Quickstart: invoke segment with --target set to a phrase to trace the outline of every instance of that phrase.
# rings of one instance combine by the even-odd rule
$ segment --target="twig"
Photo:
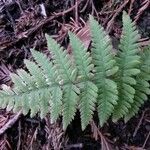
[[[34,139],[36,139],[37,133],[37,127],[34,132],[32,137],[31,138],[30,145],[29,146],[30,150],[33,150],[32,146],[33,146]]]
[[[78,26],[78,17],[79,19],[78,14],[78,0],[76,0],[75,5],[76,5],[75,10],[75,20]]]
[[[77,144],[66,145],[65,148],[67,150],[69,150],[73,148],[83,148],[83,144],[81,143]]]
[[[94,15],[94,11],[95,13],[98,18],[98,13],[94,4],[93,0],[91,0],[92,10],[92,15]]]
[[[0,135],[4,134],[6,130],[10,128],[14,125],[21,115],[22,113],[22,111],[19,111],[16,115],[5,124],[0,130]]]
[[[150,130],[146,138],[142,147],[144,149],[147,142],[150,136]]]
[[[101,149],[104,150],[111,150],[112,148],[111,147],[105,138],[100,131],[96,125],[94,121],[91,122],[91,127],[94,133],[95,132],[96,132],[96,137],[95,138],[97,141],[97,136],[99,136],[101,140]],[[94,131],[94,130],[95,130],[96,131]]]
[[[84,6],[80,11],[80,12],[84,12],[87,8],[89,4],[92,8],[92,10],[91,14],[94,15],[94,11],[98,19],[98,13],[94,4],[93,0],[87,0]]]
[[[145,110],[142,114],[142,115],[138,124],[134,131],[133,136],[134,137],[135,137],[142,123],[145,113]]]
[[[128,15],[130,15],[132,11],[133,7],[133,4],[135,0],[131,0],[130,7],[129,8]]]
[[[139,40],[140,46],[148,46],[150,43],[150,39],[146,38],[143,38]]]
[[[85,11],[88,6],[90,0],[87,0],[84,6],[80,11],[82,13]]]
[[[20,150],[21,142],[21,122],[19,120],[18,131],[19,135],[18,133],[19,138],[18,136],[17,150]]]
[[[80,5],[78,4],[80,4],[79,0],[75,5],[68,9],[62,12],[56,13],[54,13],[56,18],[57,17],[67,14],[66,13],[72,12],[71,11],[76,8],[76,4]]]
[[[5,9],[6,13],[10,20],[11,25],[13,29],[14,31],[15,29],[15,22],[12,17],[9,11],[8,10],[7,6],[5,6]]]
[[[142,2],[141,7],[138,12],[134,19],[134,22],[137,22],[142,14],[143,14],[144,10],[145,10],[149,7],[150,3],[150,1],[148,0],[146,0]]]
[[[128,4],[129,0],[125,0],[124,2],[118,9],[115,13],[112,18],[107,24],[107,28],[106,29],[108,33],[110,33],[113,26],[113,24],[115,20],[115,19],[126,5]]]
[[[34,27],[30,29],[25,32],[25,36],[24,36],[20,38],[15,40],[15,41],[8,43],[6,47],[3,48],[3,50],[4,50],[14,45],[15,44],[16,44],[21,41],[28,38],[28,37],[37,31],[42,27],[50,22],[54,19],[64,15],[70,12],[75,9],[76,5],[73,6],[67,10],[66,10],[62,12],[52,14],[54,15],[48,18],[44,19],[43,20],[43,21],[35,27]],[[1,43],[0,46],[1,47],[4,43]],[[79,1],[78,4],[80,3]]]
[[[16,4],[17,3],[22,14],[23,14],[23,10],[19,0],[16,0]]]
[[[149,119],[145,119],[146,122],[150,123],[150,120]]]

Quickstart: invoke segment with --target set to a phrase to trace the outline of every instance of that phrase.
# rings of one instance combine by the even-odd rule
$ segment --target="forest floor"
[[[70,52],[68,41],[68,31],[70,30],[75,33],[88,47],[90,43],[89,32],[87,24],[89,14],[94,15],[97,20],[102,24],[109,34],[111,36],[114,47],[117,46],[120,37],[122,24],[122,20],[121,18],[123,10],[127,11],[128,13],[135,22],[142,36],[140,42],[141,46],[147,46],[150,42],[150,0],[60,0],[1,0],[0,3],[0,88],[4,83],[12,87],[12,82],[9,74],[19,68],[25,68],[23,61],[25,59],[32,59],[30,48],[34,48],[50,56],[46,46],[45,33],[46,33],[52,36]],[[26,117],[19,113],[15,114],[2,109],[0,111],[0,150],[48,150],[52,149],[56,150],[60,149],[71,150],[100,150],[98,149],[107,150],[150,150],[150,101],[144,105],[136,116],[126,123],[121,120],[117,123],[113,123],[110,119],[106,125],[102,128],[99,128],[96,123],[92,122],[85,131],[81,131],[79,115],[77,114],[74,121],[68,128],[66,132],[63,131],[61,125],[61,120],[54,124],[51,124],[48,116],[42,120],[37,116],[33,118],[29,118],[29,113]],[[97,121],[97,115],[93,120]]]

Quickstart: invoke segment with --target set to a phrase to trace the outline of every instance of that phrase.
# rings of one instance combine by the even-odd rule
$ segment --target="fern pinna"
[[[129,108],[128,112],[125,117],[125,121],[127,121],[131,118],[137,113],[139,109],[142,105],[148,98],[147,94],[148,95],[150,95],[150,83],[149,85],[150,77],[150,47],[146,47],[145,49],[144,47],[144,52],[141,52],[141,64],[139,66],[140,71],[141,69],[140,75],[139,73],[136,77],[136,82],[137,82],[135,86],[134,85],[135,93],[134,98],[130,108]]]
[[[135,90],[132,86],[136,84],[136,80],[134,79],[137,74],[140,73],[140,69],[138,69],[138,65],[140,62],[140,56],[138,56],[139,49],[139,45],[138,41],[139,39],[139,35],[134,24],[131,20],[130,17],[125,14],[123,16],[123,25],[122,36],[120,42],[119,48],[118,55],[116,59],[119,70],[116,76],[116,80],[118,87],[119,95],[118,93],[119,100],[118,98],[118,103],[113,113],[113,119],[116,120],[120,119],[122,117],[127,113],[129,108],[131,107],[131,103],[133,103],[134,96],[135,92]]]
[[[146,48],[141,52],[138,41],[139,39],[139,35],[134,24],[128,15],[124,11],[123,16],[123,29],[119,49],[115,56],[112,52],[113,48],[109,37],[102,26],[101,27],[91,15],[89,21],[92,43],[91,53],[87,51],[80,39],[73,33],[69,32],[70,42],[72,49],[72,56],[53,39],[50,36],[46,35],[47,43],[49,51],[52,53],[52,59],[51,61],[43,54],[35,50],[30,50],[35,61],[25,60],[24,62],[28,70],[19,69],[16,74],[12,73],[11,76],[14,85],[13,89],[3,84],[3,90],[0,91],[0,106],[8,110],[12,110],[15,112],[22,110],[22,114],[27,114],[30,110],[31,117],[39,113],[40,117],[43,118],[49,113],[52,122],[55,122],[61,115],[62,117],[64,131],[74,118],[77,108],[80,112],[82,129],[84,130],[91,120],[95,111],[98,111],[99,122],[102,127],[111,116],[114,121],[123,118],[127,121],[137,113],[141,105],[148,99],[147,95],[150,94],[149,82],[150,78],[150,48]]]
[[[98,97],[97,101],[98,105],[98,113],[100,120],[100,125],[102,126],[106,121],[113,111],[114,107],[117,103],[118,95],[117,85],[112,79],[111,81],[111,76],[115,74],[117,72],[118,68],[116,65],[116,62],[114,57],[112,53],[112,48],[113,50],[109,37],[104,30],[92,16],[90,16],[90,22],[92,41],[92,54],[93,62],[95,66],[95,82],[98,88]]]

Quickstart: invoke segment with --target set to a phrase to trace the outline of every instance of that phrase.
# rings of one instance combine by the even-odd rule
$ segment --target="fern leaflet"
[[[81,116],[81,121],[82,129],[84,130],[87,125],[88,125],[92,118],[93,112],[95,109],[95,104],[97,96],[97,92],[98,90],[96,86],[93,82],[86,80],[90,80],[90,74],[94,66],[91,62],[92,62],[92,58],[90,57],[90,53],[88,52],[87,51],[83,44],[74,34],[70,33],[70,41],[73,51],[74,60],[76,65],[78,69],[78,75],[85,80],[87,81],[83,82],[84,86],[84,87],[81,91],[79,103],[79,107]]]
[[[69,85],[65,85],[63,88],[64,93],[63,104],[63,128],[65,129],[72,120],[74,117],[76,110],[76,108],[78,96],[76,92],[78,91],[78,88],[74,84],[76,77],[77,73],[75,68],[72,65],[72,63],[70,57],[67,53],[65,49],[64,51],[63,49],[55,40],[50,37],[46,35],[48,47],[51,51],[53,55],[53,63],[54,61],[56,71],[59,75],[59,82],[60,84],[64,83],[63,84],[67,83]],[[61,82],[63,83],[60,83]]]
[[[51,120],[52,122],[56,121],[56,120],[61,112],[62,102],[62,93],[61,88],[59,84],[56,79],[57,79],[57,78],[54,67],[53,68],[52,62],[49,61],[47,57],[43,54],[34,50],[31,51],[34,58],[38,64],[42,69],[42,71],[46,79],[46,83],[49,85],[55,84],[55,87],[51,88],[49,92],[51,92],[51,96],[50,107],[51,107],[50,111],[51,117],[52,115]],[[43,101],[43,105],[46,105],[45,101],[44,103]],[[43,114],[42,116],[44,116]]]
[[[131,104],[131,108],[129,108],[129,110],[127,114],[125,116],[125,121],[127,121],[137,113],[141,105],[149,98],[146,96],[150,94],[150,87],[149,83],[150,79],[150,48],[145,48],[143,52],[141,52],[141,58],[142,60],[140,66],[141,73],[137,75],[136,79],[137,83],[134,87],[135,91],[135,94],[133,103]]]
[[[90,16],[90,26],[92,38],[92,54],[93,62],[95,66],[96,73],[95,74],[95,82],[98,88],[98,113],[101,127],[105,123],[113,111],[114,109],[114,105],[118,104],[117,103],[118,96],[117,85],[112,79],[111,81],[111,76],[117,72],[118,68],[116,65],[116,62],[111,52],[112,50],[112,46],[109,37],[104,30],[92,16]]]
[[[133,87],[133,86],[136,82],[137,81],[133,78],[141,71],[138,68],[138,66],[140,62],[140,56],[137,55],[137,54],[139,50],[139,46],[138,42],[139,38],[138,32],[134,24],[128,15],[124,12],[123,15],[123,28],[122,35],[120,43],[120,50],[118,53],[117,63],[119,67],[119,71],[117,75],[116,79],[118,86],[119,94],[119,98],[117,106],[115,108],[113,115],[113,120],[115,121],[119,119],[125,115],[133,102],[135,91],[135,90]],[[132,82],[129,83],[130,79]]]

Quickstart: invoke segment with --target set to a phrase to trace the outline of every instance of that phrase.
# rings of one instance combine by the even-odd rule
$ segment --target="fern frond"
[[[68,84],[70,85],[65,85],[63,91],[64,91],[63,104],[63,129],[65,130],[70,123],[73,119],[75,115],[77,103],[78,97],[77,93],[75,92],[77,87],[73,86],[75,85]]]
[[[92,54],[93,62],[95,66],[96,73],[95,74],[95,82],[97,86],[99,91],[98,94],[98,113],[101,127],[104,123],[105,123],[113,111],[114,109],[114,105],[118,104],[117,103],[118,96],[117,85],[112,79],[111,81],[111,76],[115,74],[117,72],[118,68],[116,65],[116,62],[112,53],[112,45],[110,41],[109,37],[104,30],[102,26],[99,25],[97,21],[96,22],[92,16],[90,16],[90,25],[92,40]]]
[[[3,90],[3,91],[0,92],[0,96],[1,100],[0,99],[1,105],[2,108],[7,108],[7,111],[11,110],[13,108],[14,104],[14,99],[11,99],[11,98],[15,93],[10,89],[11,88],[6,85],[4,85],[2,86]]]
[[[41,68],[39,67],[38,66],[38,65],[33,62],[29,60],[25,60],[24,62],[27,68],[32,76],[32,80],[34,80],[37,86],[37,87],[41,87],[45,85],[46,83],[44,75],[42,72]]]
[[[45,117],[45,116],[50,110],[50,105],[49,107],[50,100],[51,98],[49,93],[51,92],[51,89],[46,82],[45,76],[43,76],[42,71],[42,69],[36,64],[35,63],[28,60],[25,60],[25,63],[27,67],[30,72],[30,74],[25,71],[21,69],[17,71],[18,75],[16,74],[11,74],[12,81],[13,81],[15,86],[13,89],[11,94],[9,93],[6,94],[4,100],[8,99],[9,101],[9,103],[7,105],[7,110],[9,110],[13,109],[14,113],[15,112],[19,110],[22,109],[23,113],[23,114],[27,114],[31,109],[31,116],[33,116],[37,113],[40,112],[40,114],[41,118]],[[57,112],[60,113],[60,112],[61,111]]]
[[[39,97],[40,93],[41,92],[32,91],[34,92],[30,92],[29,96],[28,94],[29,98],[29,103],[31,112],[30,115],[32,117],[36,115],[40,110],[39,102],[40,96]]]
[[[48,84],[52,84],[52,83],[56,82],[56,77],[57,79],[55,72],[55,70],[53,66],[52,62],[50,62],[46,56],[47,55],[43,55],[45,54],[39,52],[32,49],[32,51],[31,49],[32,55],[39,66],[42,68],[44,76],[46,77],[47,81]]]
[[[70,82],[71,82],[75,81],[76,75],[75,77],[76,73],[76,70],[72,65],[71,59],[69,55],[68,53],[67,55],[67,51],[62,48],[54,39],[47,35],[46,36],[48,48],[52,53],[53,55],[53,59],[54,59],[53,61],[56,67],[56,69],[59,75],[61,80],[63,80],[63,82],[69,81]]]
[[[48,89],[42,90],[39,94],[39,100],[38,98],[39,102],[38,100],[39,107],[40,117],[43,118],[50,112],[50,114],[52,114],[52,110],[55,109],[51,106],[52,104],[51,105],[52,101],[51,103],[52,99],[51,89],[47,88]],[[60,113],[60,109],[57,113],[59,114]]]
[[[136,114],[138,113],[139,109],[144,102],[148,99],[147,95],[150,95],[150,83],[149,85],[150,77],[150,48],[145,48],[141,54],[141,62],[140,67],[141,73],[137,75],[136,79],[137,83],[134,87],[135,91],[136,91],[135,94],[133,104],[132,102],[131,107],[128,112],[125,116],[125,121],[127,121],[131,118]]]
[[[48,47],[51,52],[52,52],[53,56],[53,60],[55,67],[57,73],[58,73],[60,80],[59,84],[66,84],[63,89],[64,93],[63,104],[63,111],[62,109],[63,115],[63,128],[65,129],[72,120],[74,117],[76,111],[77,99],[78,98],[77,93],[77,88],[74,84],[77,74],[77,69],[74,67],[73,67],[70,56],[68,55],[66,50],[62,50],[64,49],[53,39],[47,35],[46,35]],[[63,83],[60,83],[61,82]]]
[[[46,93],[51,92],[50,91],[50,89],[46,92],[47,90],[48,85],[47,84],[46,79],[43,73],[42,74],[42,69],[35,63],[28,60],[25,60],[25,63],[31,75],[31,76],[28,75],[28,73],[21,71],[17,73],[20,74],[25,78],[24,84],[29,78],[32,78],[28,81],[32,81],[31,82],[29,86],[33,83],[34,80],[36,87],[29,91],[31,92],[28,94],[27,92],[28,97],[28,104],[24,101],[26,100],[27,102],[27,99],[26,99],[22,101],[22,105],[25,105],[27,109],[25,110],[23,110],[23,111],[25,114],[30,107],[31,113],[32,118],[36,113],[40,112],[40,114],[41,118],[45,117],[45,116],[49,111],[50,108],[49,105],[50,98],[48,94],[46,96],[48,97],[45,97],[45,91]],[[40,87],[44,89],[40,90],[42,89],[39,90]],[[40,102],[42,101],[38,101],[42,99],[44,101]],[[18,82],[14,81],[15,84]],[[23,91],[24,93],[26,92],[24,91]],[[16,102],[16,104],[15,107],[17,104]]]
[[[70,43],[72,47],[72,50],[74,58],[75,63],[78,69],[78,75],[86,81],[83,81],[84,87],[81,91],[79,103],[79,108],[81,116],[81,122],[82,130],[84,130],[91,120],[93,115],[93,113],[95,109],[95,104],[97,96],[97,92],[98,90],[95,84],[91,82],[85,80],[90,80],[90,74],[94,66],[92,63],[92,59],[90,56],[90,54],[84,46],[80,39],[72,33],[70,31],[69,35],[70,39]]]
[[[51,100],[50,104],[51,110],[50,108],[51,120],[52,122],[56,121],[56,120],[60,114],[61,113],[62,101],[62,91],[57,81],[57,74],[55,73],[56,71],[53,66],[52,62],[49,61],[47,57],[43,54],[34,50],[31,51],[33,56],[37,63],[42,69],[43,73],[47,80],[46,81],[48,85],[56,84],[55,85],[55,87],[51,88],[49,92],[51,92]],[[43,104],[44,105],[46,105],[44,101]],[[45,110],[47,110],[46,108]],[[46,114],[45,112],[44,114]]]
[[[36,87],[35,81],[34,81],[32,76],[24,70],[23,69],[19,69],[18,71],[17,69],[17,73],[18,75],[23,81],[26,85],[29,90],[35,89]],[[15,81],[14,82],[15,84]]]
[[[8,110],[12,110],[15,112],[22,110],[23,114],[26,114],[30,111],[31,118],[32,117],[39,113],[40,117],[44,118],[48,112],[52,122],[56,121],[59,116],[62,116],[64,131],[74,118],[77,108],[80,112],[82,129],[84,130],[92,118],[95,108],[95,103],[97,103],[97,108],[99,120],[101,127],[113,113],[113,122],[123,117],[124,117],[125,121],[129,120],[132,116],[136,114],[141,106],[147,98],[150,93],[150,47],[142,53],[139,52],[139,35],[134,24],[128,15],[124,11],[123,16],[123,30],[120,42],[119,51],[115,57],[112,51],[112,45],[108,35],[104,30],[92,16],[90,16],[90,26],[92,42],[92,46],[91,53],[87,51],[80,39],[72,33],[69,33],[71,46],[73,51],[73,58],[53,39],[47,35],[46,36],[48,47],[53,56],[51,61],[43,54],[34,50],[31,50],[35,62],[27,60],[24,61],[28,71],[21,69],[17,70],[17,74],[10,74],[14,85],[13,89],[5,85],[2,86],[3,90],[0,90],[0,106]]]
[[[91,59],[90,54],[91,53],[87,52],[87,47],[86,49],[82,41],[74,34],[70,32],[69,35],[70,39],[70,43],[72,47],[72,50],[75,63],[78,69],[78,73],[83,79],[83,77],[88,79],[90,77],[90,73],[91,71],[94,67],[94,65],[92,63],[92,57]]]
[[[97,86],[92,82],[87,81],[84,83],[84,87],[81,92],[79,103],[80,112],[81,116],[81,122],[82,130],[84,130],[91,120],[95,109],[95,104],[96,100],[98,93],[97,95],[98,90]]]
[[[25,116],[27,114],[32,106],[31,104],[30,106],[30,102],[28,101],[30,101],[29,96],[28,94],[24,94],[17,96],[20,97],[16,100],[18,100],[18,106],[16,102],[15,104],[14,109],[14,111],[19,109],[23,111],[22,112]]]
[[[17,75],[18,74],[11,73],[10,76],[13,82],[14,84],[15,82],[15,86],[13,90],[16,92],[23,92],[28,91],[28,87],[27,87],[25,82],[21,79],[22,78]]]
[[[57,120],[62,111],[62,93],[63,95],[61,88],[58,86],[54,86],[56,87],[51,88],[51,97],[52,95],[50,103],[51,109],[51,113],[50,111],[51,117],[51,121],[53,122]]]
[[[113,115],[113,120],[115,121],[119,119],[125,115],[128,111],[131,106],[131,103],[133,103],[134,96],[135,92],[135,90],[133,86],[134,85],[136,84],[135,75],[139,74],[140,73],[140,69],[139,71],[138,66],[140,62],[140,56],[136,55],[139,51],[139,46],[138,41],[140,37],[137,30],[136,29],[135,25],[130,18],[126,13],[127,12],[123,12],[123,27],[122,36],[120,42],[120,47],[119,45],[120,50],[118,53],[117,63],[119,67],[119,72],[118,72],[116,81],[117,81],[119,93],[119,98],[117,106],[115,108]]]

